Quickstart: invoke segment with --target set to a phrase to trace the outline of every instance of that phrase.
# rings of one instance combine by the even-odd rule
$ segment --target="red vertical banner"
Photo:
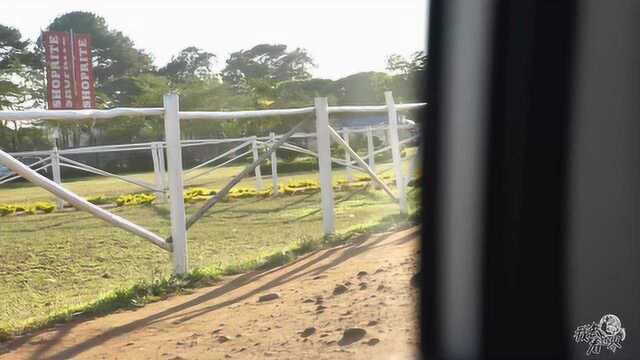
[[[70,34],[65,32],[45,32],[44,36],[45,56],[47,65],[48,109],[70,109],[74,108],[73,99],[72,69],[70,49]]]
[[[75,98],[74,105],[76,109],[88,109],[95,108],[95,99],[94,80],[92,64],[91,47],[91,39],[89,34],[74,34],[73,45],[74,56],[75,84]]]
[[[43,38],[47,71],[48,108],[53,110],[60,109],[88,109],[95,108],[95,96],[91,49],[91,39],[89,34],[71,34],[67,32],[44,32]]]

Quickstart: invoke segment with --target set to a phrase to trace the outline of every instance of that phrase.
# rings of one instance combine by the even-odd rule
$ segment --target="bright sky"
[[[167,64],[171,57],[185,47],[193,45],[214,53],[219,57],[217,68],[221,68],[230,53],[242,49],[247,49],[259,43],[283,43],[292,48],[299,47],[306,48],[319,66],[311,71],[317,77],[336,79],[359,71],[384,71],[387,56],[394,53],[406,55],[425,48],[428,0],[175,0],[171,1],[149,0],[1,0],[0,5],[0,24],[11,26],[20,30],[24,36],[33,39],[57,16],[75,10],[92,11],[104,17],[110,27],[121,31],[133,40],[136,47],[144,49],[154,56],[156,66]]]

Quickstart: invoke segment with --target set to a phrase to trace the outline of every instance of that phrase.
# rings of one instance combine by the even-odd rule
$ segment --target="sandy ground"
[[[39,333],[24,336],[0,345],[0,359],[234,359],[272,358],[280,359],[417,359],[419,338],[416,305],[419,290],[409,284],[417,269],[418,247],[418,227],[397,232],[377,234],[347,245],[315,252],[287,265],[265,272],[253,272],[229,278],[215,286],[199,289],[188,295],[174,296],[164,301],[150,304],[135,311],[124,311],[104,317],[62,325]]]

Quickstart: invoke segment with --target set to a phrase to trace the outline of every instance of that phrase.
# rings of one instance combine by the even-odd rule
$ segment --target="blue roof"
[[[356,114],[352,115],[347,115],[340,118],[336,119],[336,123],[343,127],[361,127],[382,125],[388,122],[387,114],[365,114],[359,115]]]

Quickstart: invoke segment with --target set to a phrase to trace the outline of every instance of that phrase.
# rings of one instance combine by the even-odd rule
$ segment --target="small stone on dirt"
[[[217,340],[219,343],[223,343],[226,342],[230,340],[229,338],[223,335],[218,337],[217,336]]]
[[[364,276],[366,276],[369,274],[365,271],[361,271],[357,273],[357,277],[360,278]]]
[[[268,293],[270,294],[266,294],[259,297],[258,302],[264,302],[274,300],[280,298],[280,295],[276,293]]]
[[[314,334],[315,334],[316,330],[314,327],[309,327],[302,331],[301,336],[301,337],[305,338],[310,336]]]
[[[378,274],[378,273],[386,271],[382,268],[380,268],[378,269],[374,272],[374,274]]]
[[[367,326],[374,326],[378,324],[378,321],[374,320],[372,320],[368,322]]]
[[[366,330],[365,330],[361,328],[347,328],[343,333],[343,334],[342,338],[338,341],[338,345],[343,346],[349,345],[362,339],[366,334]]]
[[[377,338],[371,338],[370,340],[365,343],[369,345],[370,346],[371,346],[375,345],[381,341]]]
[[[312,280],[316,280],[326,278],[329,276],[325,275],[318,275],[314,277],[313,276]]]
[[[348,290],[345,285],[337,284],[333,291],[333,295],[339,295],[344,293]]]
[[[322,305],[318,305],[316,308],[316,312],[317,311],[323,310],[328,308],[327,307]]]
[[[361,283],[359,284],[360,290],[363,290],[367,289],[367,283]]]
[[[304,303],[312,303],[315,301],[312,299],[307,299],[302,302]]]

